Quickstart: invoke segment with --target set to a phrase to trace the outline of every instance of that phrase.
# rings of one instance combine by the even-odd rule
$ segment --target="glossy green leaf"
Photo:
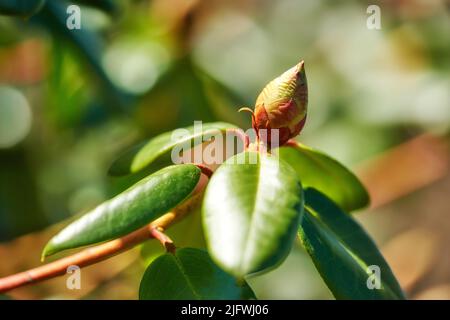
[[[127,151],[114,162],[109,170],[109,174],[115,176],[124,175],[137,172],[145,168],[154,163],[158,166],[172,164],[171,155],[172,149],[176,147],[183,148],[193,147],[198,144],[202,143],[202,137],[225,131],[231,128],[235,128],[235,126],[227,123],[219,122],[202,124],[202,129],[195,130],[193,126],[185,128],[186,134],[178,135],[173,133],[179,129],[164,133],[153,138],[148,141],[138,145]]]
[[[68,226],[49,241],[44,250],[43,256],[47,256],[63,250],[96,243],[116,238],[129,233],[145,225],[175,207],[188,197],[195,187],[200,177],[200,170],[192,164],[184,164],[167,167],[145,178],[117,196],[103,203]]]
[[[342,208],[347,211],[355,210],[366,206],[369,202],[369,197],[367,191],[355,175],[334,159],[323,153],[300,144],[296,147],[286,146],[281,147],[278,151],[279,157],[291,165],[295,170],[304,188],[308,187],[312,187],[324,193]]]
[[[303,244],[324,280],[336,298],[341,299],[403,299],[404,295],[393,273],[374,243],[357,222],[349,215],[343,212],[340,208],[324,195],[315,189],[308,188],[305,192],[305,211],[299,232],[300,237]],[[374,288],[376,273],[368,267],[379,268],[381,289]]]
[[[45,4],[45,0],[2,0],[0,3],[0,14],[13,15],[26,16],[30,16],[34,14],[41,9],[44,4]]]
[[[207,187],[203,207],[203,223],[205,230],[205,235],[210,254],[220,267],[239,278],[278,265],[290,251],[301,217],[303,206],[303,194],[301,185],[291,167],[274,156],[263,155],[253,152],[245,152],[228,159],[213,175]]]
[[[244,299],[255,298],[254,294],[249,286],[245,282],[241,285],[238,284],[235,278],[226,273],[214,264],[206,251],[191,248],[177,249],[175,254],[167,253],[157,258],[147,269],[141,281],[139,292],[139,298],[142,300],[161,300],[166,299],[170,300],[233,299]]]

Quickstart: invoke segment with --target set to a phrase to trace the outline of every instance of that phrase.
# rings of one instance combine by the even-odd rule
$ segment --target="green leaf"
[[[2,0],[0,3],[0,14],[13,15],[23,16],[28,17],[34,14],[41,9],[44,4],[45,4],[45,0]]]
[[[339,299],[404,299],[403,293],[393,273],[374,243],[357,222],[349,215],[343,212],[340,208],[324,195],[315,189],[309,188],[305,192],[305,213],[299,231],[300,238],[304,246],[311,257],[317,269],[335,297]],[[380,271],[381,289],[369,289],[367,282],[373,283],[373,278],[369,279],[373,272],[367,268],[371,266],[378,266]]]
[[[197,184],[200,177],[200,170],[193,164],[184,164],[167,167],[145,178],[115,197],[103,203],[68,226],[51,239],[44,249],[43,257],[50,255],[63,250],[92,244],[116,238],[129,233],[143,226],[174,208],[189,196]]]
[[[171,155],[172,149],[176,147],[188,149],[188,145],[192,147],[203,142],[202,137],[225,132],[227,129],[236,128],[234,125],[221,122],[212,123],[202,124],[202,130],[194,130],[194,126],[183,128],[186,132],[186,135],[173,135],[178,129],[164,133],[153,138],[148,141],[134,147],[127,151],[114,162],[108,172],[110,175],[117,176],[124,175],[137,172],[145,168],[155,162],[157,167],[172,164]]]
[[[304,188],[308,187],[312,187],[322,192],[345,210],[350,211],[358,209],[368,205],[369,201],[369,195],[364,187],[355,175],[334,159],[323,153],[300,144],[294,147],[288,146],[280,147],[278,153],[280,158],[284,160],[294,168]]]
[[[216,266],[205,251],[191,248],[177,249],[175,255],[167,253],[157,258],[147,269],[141,281],[139,292],[139,299],[146,300],[166,299],[170,300],[232,299],[244,299],[255,298],[254,294],[249,286],[244,282],[242,286],[238,285],[236,279]]]
[[[203,222],[207,243],[211,256],[223,269],[239,278],[251,273],[259,272],[265,269],[274,267],[280,263],[290,251],[301,218],[303,206],[303,194],[301,185],[291,167],[274,156],[265,155],[254,152],[245,152],[228,159],[213,175],[206,189],[203,207]]]

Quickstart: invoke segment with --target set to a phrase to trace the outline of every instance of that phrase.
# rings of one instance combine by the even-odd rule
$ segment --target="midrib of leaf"
[[[175,257],[176,264],[178,267],[181,273],[185,279],[188,286],[192,291],[197,300],[202,300],[202,296],[198,293],[197,292],[194,286],[190,280],[185,270],[184,269],[180,260],[176,255],[173,255],[174,259]]]
[[[330,234],[334,235],[334,238],[338,239],[340,245],[356,262],[363,270],[364,274],[367,274],[365,270],[367,271],[368,265],[363,261],[349,248],[344,239],[343,239],[325,224],[315,210],[305,204],[306,212],[317,219],[309,219],[314,224],[318,224]],[[395,293],[387,283],[381,278],[382,285],[383,289],[388,290],[391,295],[401,299],[402,297]]]
[[[245,240],[245,246],[241,256],[241,261],[243,261],[241,265],[241,274],[243,270],[245,270],[244,266],[248,263],[246,259],[245,259],[249,244],[249,239],[253,239],[254,228],[252,228],[255,214],[254,214],[257,207],[257,205],[260,191],[261,171],[261,158],[259,154],[258,155],[258,171],[256,179],[256,188],[255,195],[252,207],[248,234]]]

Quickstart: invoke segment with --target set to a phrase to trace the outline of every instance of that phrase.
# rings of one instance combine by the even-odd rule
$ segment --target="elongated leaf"
[[[291,165],[295,170],[304,188],[308,187],[312,187],[324,193],[342,208],[347,211],[355,210],[366,206],[369,202],[369,197],[367,191],[355,175],[338,162],[330,157],[318,151],[303,145],[299,144],[296,147],[286,146],[279,148],[279,157]]]
[[[226,273],[214,264],[206,251],[190,248],[183,248],[176,251],[175,255],[168,253],[157,258],[147,269],[141,281],[139,292],[139,298],[142,300],[153,300],[158,299],[179,300],[196,299],[194,300],[209,299],[244,299],[255,298],[254,294],[245,281],[242,285],[239,285],[234,277]]]
[[[109,174],[115,176],[124,175],[137,172],[145,168],[153,163],[157,163],[158,166],[172,164],[171,157],[171,152],[174,147],[193,146],[202,143],[202,137],[216,133],[223,132],[230,128],[235,128],[235,126],[227,123],[219,122],[211,123],[203,124],[201,130],[195,130],[193,126],[185,128],[186,134],[180,135],[174,134],[174,132],[180,129],[164,133],[151,139],[147,142],[138,145],[127,151],[114,162],[109,170]]]
[[[50,240],[44,249],[43,256],[47,256],[66,249],[78,247],[116,238],[129,233],[143,226],[172,209],[188,197],[195,187],[200,177],[200,170],[192,164],[184,164],[167,167],[145,178],[114,198],[100,205],[68,226]]]
[[[208,248],[213,259],[225,270],[238,277],[276,266],[286,257],[292,245],[301,217],[303,205],[303,195],[301,185],[294,172],[287,164],[279,160],[276,156],[260,155],[254,152],[245,152],[228,159],[213,175],[206,190],[203,208],[203,221]]]
[[[45,3],[45,0],[2,0],[0,3],[0,14],[13,15],[26,16],[30,16],[39,11]]]
[[[336,298],[341,299],[403,299],[404,295],[393,273],[374,243],[357,222],[349,215],[345,213],[327,197],[315,189],[308,188],[305,192],[305,214],[299,232],[302,243],[313,260],[322,277]],[[379,268],[381,289],[374,287],[377,282],[375,268]]]

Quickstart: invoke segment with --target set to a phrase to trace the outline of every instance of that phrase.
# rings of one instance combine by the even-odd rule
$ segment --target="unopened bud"
[[[273,144],[270,133],[271,129],[279,129],[279,144],[280,146],[299,134],[305,123],[307,111],[307,106],[308,96],[306,75],[303,60],[301,62],[267,84],[256,100],[253,121],[253,127],[258,131],[262,129],[267,129],[267,143],[269,146]]]

